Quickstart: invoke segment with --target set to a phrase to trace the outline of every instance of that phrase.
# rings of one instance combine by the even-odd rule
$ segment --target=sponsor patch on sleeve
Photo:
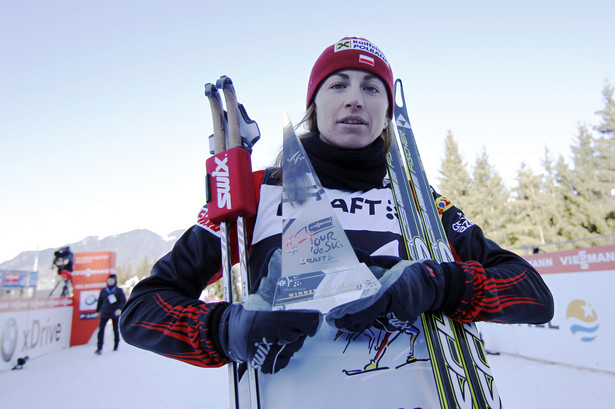
[[[452,229],[457,232],[459,233],[463,233],[464,232],[474,225],[474,223],[467,220],[465,216],[462,212],[457,212],[458,220],[451,225]]]
[[[210,221],[208,217],[207,210],[207,206],[205,206],[199,211],[198,219],[196,225],[204,229],[217,236],[219,235],[220,226]]]
[[[443,213],[454,205],[445,197],[443,196],[439,196],[436,200],[436,206],[438,210],[439,215],[442,216]]]

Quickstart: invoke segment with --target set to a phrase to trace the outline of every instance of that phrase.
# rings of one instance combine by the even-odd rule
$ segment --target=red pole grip
[[[206,162],[206,168],[208,184],[208,193],[207,197],[208,217],[212,222],[217,224],[223,221],[235,221],[238,216],[251,217],[255,215],[257,207],[255,186],[253,181],[250,154],[241,147],[235,147],[210,157]]]

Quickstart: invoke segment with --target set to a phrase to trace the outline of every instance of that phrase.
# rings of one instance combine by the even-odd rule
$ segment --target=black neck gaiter
[[[386,156],[384,150],[384,140],[380,137],[367,147],[360,149],[341,149],[323,142],[318,135],[312,135],[302,140],[307,154],[323,186],[327,188],[356,191],[365,191],[382,186],[387,169]]]

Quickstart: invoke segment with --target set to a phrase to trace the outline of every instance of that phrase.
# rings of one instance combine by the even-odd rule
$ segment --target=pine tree
[[[504,246],[510,245],[511,241],[506,228],[510,221],[510,216],[507,208],[508,204],[509,195],[500,176],[494,168],[490,165],[487,153],[483,147],[483,152],[477,159],[472,174],[472,180],[469,189],[469,193],[467,205],[463,210],[467,218],[481,227],[487,237]]]
[[[604,101],[604,108],[596,112],[601,118],[601,123],[594,128],[600,135],[596,140],[596,150],[597,176],[599,187],[604,199],[600,204],[600,210],[610,231],[615,231],[615,101],[613,98],[613,88],[610,84],[606,83],[602,93]]]
[[[585,229],[582,226],[583,217],[577,213],[573,204],[576,200],[575,198],[576,194],[574,189],[572,180],[574,172],[566,162],[561,154],[554,166],[555,172],[555,183],[556,195],[562,203],[562,218],[565,222],[560,225],[559,234],[563,240],[571,240],[587,236]],[[568,246],[571,248],[575,246]]]
[[[512,189],[513,197],[510,203],[510,207],[513,218],[513,222],[506,227],[513,246],[534,246],[545,243],[545,233],[544,228],[546,215],[543,210],[542,183],[542,179],[540,175],[534,175],[531,169],[523,162],[517,173],[516,181],[517,185]]]
[[[471,181],[470,175],[468,171],[465,163],[459,151],[458,145],[454,139],[452,131],[449,129],[445,141],[445,149],[444,158],[441,163],[440,175],[438,178],[439,183],[438,192],[445,196],[459,207],[463,209],[468,202],[469,188]]]
[[[578,134],[571,146],[573,170],[569,168],[561,157],[556,166],[558,189],[563,200],[564,208],[563,216],[566,223],[562,228],[563,235],[569,239],[576,239],[593,235],[605,234],[609,232],[604,215],[601,209],[601,202],[607,198],[602,190],[596,174],[598,167],[597,155],[594,146],[594,140],[586,125],[579,125]],[[598,240],[591,244],[599,244]]]
[[[130,263],[126,264],[124,264],[117,266],[116,267],[115,272],[118,280],[118,284],[122,285],[123,284],[129,279],[133,276],[132,267]]]
[[[612,138],[615,137],[615,102],[613,98],[613,94],[614,90],[612,85],[606,81],[602,93],[605,106],[604,108],[596,112],[596,114],[600,115],[602,121],[596,128],[600,133],[604,135],[608,135]]]
[[[543,227],[544,243],[558,242],[563,240],[560,229],[563,223],[562,216],[564,212],[563,202],[558,195],[556,183],[556,174],[554,161],[548,148],[545,148],[544,156],[541,162],[544,172],[541,179],[541,184],[540,205],[543,211]]]
[[[146,257],[145,255],[143,259],[135,269],[134,275],[140,278],[146,277],[147,276],[151,274],[152,266],[153,268],[153,263],[148,261],[147,255]]]

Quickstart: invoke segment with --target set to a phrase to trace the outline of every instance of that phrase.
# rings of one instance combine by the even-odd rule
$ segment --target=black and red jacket
[[[208,221],[206,208],[203,208],[196,224],[185,232],[175,245],[172,251],[160,259],[153,268],[151,276],[143,280],[134,288],[121,317],[120,327],[124,339],[132,345],[192,364],[207,367],[216,367],[230,362],[217,346],[218,321],[227,303],[206,303],[199,300],[204,287],[220,278],[221,259],[218,226]],[[457,263],[445,263],[455,272],[447,304],[453,306],[448,313],[450,317],[461,322],[488,321],[507,323],[545,323],[553,317],[553,301],[551,293],[535,269],[521,257],[504,249],[484,236],[481,229],[466,219],[465,215],[445,198],[434,192],[434,197],[440,210],[443,225]],[[358,254],[377,255],[392,255],[407,258],[397,219],[391,190],[385,180],[382,186],[366,191],[353,192],[334,189],[324,189],[353,247]],[[256,217],[248,221],[250,242],[250,278],[253,289],[267,270],[262,268],[270,254],[281,245],[281,198],[282,188],[266,171],[256,171],[253,182],[259,187],[259,207]]]

